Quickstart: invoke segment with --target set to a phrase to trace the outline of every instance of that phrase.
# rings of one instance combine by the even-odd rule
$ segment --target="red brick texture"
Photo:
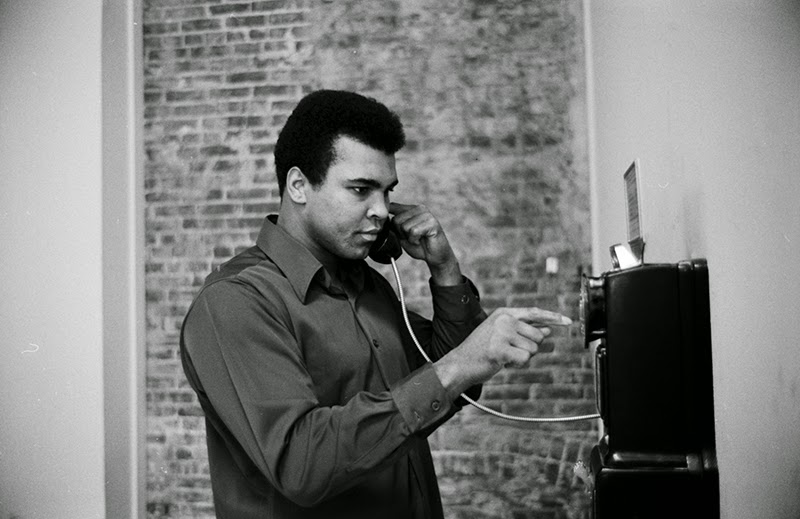
[[[402,115],[409,143],[398,155],[399,186],[392,199],[426,204],[441,220],[466,272],[479,285],[486,307],[533,305],[558,310],[576,319],[580,272],[589,268],[589,183],[586,165],[581,13],[579,0],[271,0],[247,2],[212,0],[144,0],[144,56],[146,179],[147,414],[147,508],[149,517],[214,517],[201,410],[182,373],[177,346],[180,321],[208,271],[254,241],[264,215],[279,208],[272,153],[277,133],[298,99],[317,88],[351,89],[377,98]],[[588,498],[572,470],[576,460],[585,459],[598,431],[592,422],[534,425],[504,422],[469,407],[433,434],[431,438],[447,518],[589,518]],[[536,356],[528,369],[502,371],[485,387],[482,403],[503,411],[535,416],[594,413],[593,368],[575,325],[554,333],[554,352]],[[429,313],[426,269],[406,257],[399,260],[406,295],[413,310]],[[559,260],[557,273],[545,273],[547,257]]]

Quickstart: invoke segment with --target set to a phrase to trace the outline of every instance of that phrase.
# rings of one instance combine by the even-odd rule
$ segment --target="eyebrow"
[[[376,180],[369,178],[363,178],[359,177],[346,180],[348,183],[352,183],[365,185],[371,187],[375,189],[382,189],[382,184]],[[399,181],[395,180],[386,188],[391,189],[398,185]]]

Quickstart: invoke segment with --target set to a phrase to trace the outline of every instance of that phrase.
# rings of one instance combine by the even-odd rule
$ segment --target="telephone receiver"
[[[371,247],[368,256],[373,260],[382,264],[390,264],[392,259],[397,259],[401,256],[403,251],[399,239],[397,235],[397,231],[391,218],[387,218],[385,223]]]

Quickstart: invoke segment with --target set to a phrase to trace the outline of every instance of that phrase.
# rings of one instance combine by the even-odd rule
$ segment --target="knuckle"
[[[506,314],[503,320],[510,327],[514,329],[516,329],[519,324],[525,324],[520,321],[520,320],[516,318],[516,316],[510,314]]]
[[[498,321],[508,322],[514,320],[516,320],[507,308],[497,308],[494,313]]]

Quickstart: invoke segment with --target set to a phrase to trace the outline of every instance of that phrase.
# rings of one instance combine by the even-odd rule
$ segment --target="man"
[[[442,518],[442,508],[426,436],[459,409],[459,394],[485,381],[506,365],[524,366],[548,332],[547,324],[568,324],[568,318],[538,309],[504,309],[486,317],[473,284],[462,276],[457,259],[437,219],[424,207],[389,202],[389,194],[398,182],[394,156],[406,141],[398,118],[381,103],[354,93],[322,90],[304,97],[287,120],[276,145],[275,159],[281,197],[280,213],[266,218],[255,246],[238,255],[210,275],[185,318],[180,348],[185,371],[205,413],[212,488],[219,518]],[[424,362],[405,327],[399,303],[389,283],[364,262],[376,235],[391,215],[407,255],[428,264],[434,312],[431,322],[411,314],[412,327],[434,362]]]

